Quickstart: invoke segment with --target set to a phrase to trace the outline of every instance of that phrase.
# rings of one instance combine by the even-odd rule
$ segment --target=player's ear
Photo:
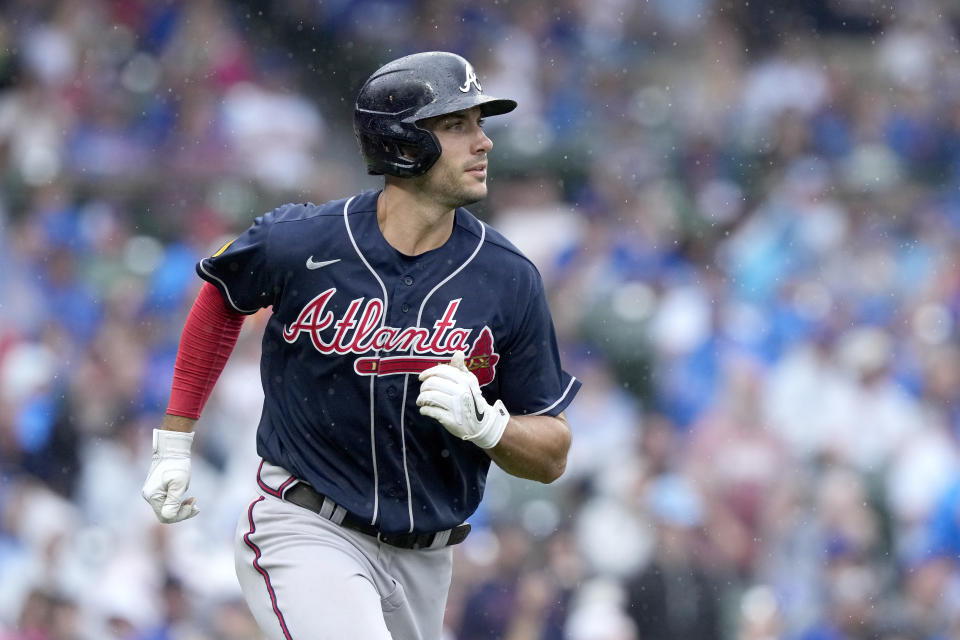
[[[417,158],[417,150],[413,147],[408,146],[406,145],[398,144],[397,149],[400,155],[405,159],[411,161],[415,161]]]
[[[416,147],[388,140],[381,140],[379,144],[385,154],[390,155],[399,156],[406,160],[413,162],[417,159],[418,155]]]

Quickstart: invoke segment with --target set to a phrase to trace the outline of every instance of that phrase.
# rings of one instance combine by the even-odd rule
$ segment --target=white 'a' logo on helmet
[[[472,66],[469,62],[465,62],[466,81],[459,88],[460,91],[465,93],[469,92],[471,83],[475,86],[478,92],[482,92],[482,88],[478,80],[475,72]]]

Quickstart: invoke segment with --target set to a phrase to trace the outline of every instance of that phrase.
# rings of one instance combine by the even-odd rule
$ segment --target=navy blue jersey
[[[512,415],[557,415],[571,402],[581,383],[562,370],[541,278],[534,265],[503,237],[462,208],[456,210],[453,234],[443,246],[412,258],[397,251],[381,236],[376,213],[378,191],[324,204],[287,204],[261,217],[236,240],[197,265],[198,275],[217,286],[231,308],[246,314],[273,306],[262,342],[261,378],[266,397],[257,435],[258,453],[267,461],[283,467],[385,533],[440,531],[458,525],[474,512],[481,499],[491,458],[482,449],[453,435],[433,419],[420,415],[416,402],[420,386],[417,374],[463,350],[488,402],[501,399]]]

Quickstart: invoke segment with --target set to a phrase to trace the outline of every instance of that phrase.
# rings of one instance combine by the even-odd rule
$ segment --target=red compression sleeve
[[[194,419],[198,418],[237,341],[245,316],[229,309],[215,286],[208,282],[203,285],[187,317],[176,357],[170,400],[167,413]]]

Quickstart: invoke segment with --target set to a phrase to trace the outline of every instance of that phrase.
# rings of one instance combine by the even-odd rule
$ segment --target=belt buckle
[[[378,531],[377,532],[376,539],[381,543],[388,544],[390,543],[383,537],[383,536],[382,532]]]

